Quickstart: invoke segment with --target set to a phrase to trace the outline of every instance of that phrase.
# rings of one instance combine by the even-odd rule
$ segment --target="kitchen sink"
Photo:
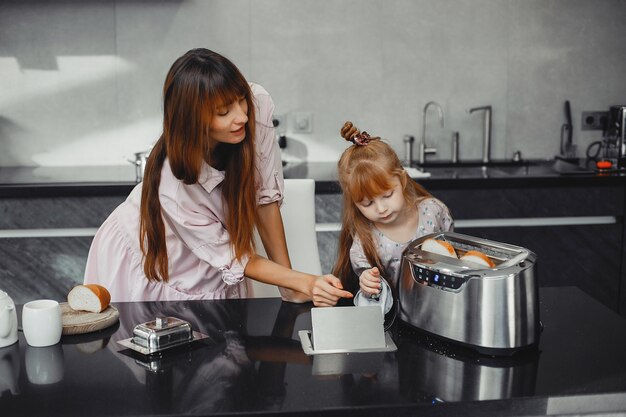
[[[481,161],[464,161],[459,163],[443,162],[428,162],[421,166],[424,171],[429,172],[435,177],[444,178],[495,178],[552,175],[556,174],[561,175],[592,174],[595,171],[582,167],[575,163],[559,159],[552,160],[525,160],[521,161],[503,160],[497,160],[484,163]]]
[[[482,166],[477,166],[455,165],[457,166],[441,167],[424,167],[425,172],[430,172],[433,177],[454,178],[484,178],[503,177],[521,175],[527,175],[526,167],[504,167]]]
[[[492,161],[488,163],[484,163],[481,161],[464,161],[459,163],[443,162],[429,162],[421,166],[424,171],[429,172],[435,177],[444,178],[490,178],[516,176],[527,176],[530,166],[536,163],[529,161]]]
[[[480,168],[485,167],[490,168],[513,167],[520,167],[538,164],[547,162],[542,160],[524,160],[520,161],[504,160],[495,160],[485,163],[478,160],[474,160],[472,161],[464,161],[455,163],[448,161],[433,161],[424,163],[424,164],[420,166],[426,169],[431,168],[453,168],[476,167]]]
[[[586,163],[582,165],[577,161],[569,161],[558,158],[553,161],[552,169],[556,172],[562,175],[590,174],[597,173],[596,169],[589,166],[591,162],[591,166],[595,166],[595,162],[591,160],[583,161]]]
[[[541,177],[551,177],[577,175],[593,175],[597,172],[592,168],[585,166],[585,160],[565,160],[556,158],[550,160],[542,159],[517,161],[507,160],[497,160],[484,164],[480,161],[464,161],[457,163],[452,163],[448,161],[429,161],[422,166],[413,165],[414,167],[429,173],[431,178],[451,179],[460,178],[518,178]],[[321,181],[337,181],[336,163],[323,162],[289,161],[283,161],[283,171],[285,178],[314,178]]]

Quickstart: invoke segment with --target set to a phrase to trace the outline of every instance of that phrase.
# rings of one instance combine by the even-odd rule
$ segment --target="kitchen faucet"
[[[483,130],[483,155],[482,162],[485,164],[490,162],[490,154],[491,132],[491,124],[492,106],[482,106],[480,107],[472,108],[468,110],[468,113],[472,113],[475,111],[483,111],[483,121],[484,125]]]
[[[422,127],[422,133],[421,142],[419,146],[419,163],[420,165],[424,164],[425,160],[425,156],[428,154],[436,154],[436,148],[432,147],[428,148],[426,144],[426,119],[428,108],[431,106],[435,106],[438,111],[440,122],[442,129],[444,126],[444,116],[442,107],[438,103],[431,101],[425,105],[423,110]]]
[[[402,162],[403,166],[411,167],[413,162],[412,158],[413,152],[413,144],[415,140],[414,136],[410,135],[404,135],[403,140],[403,141],[405,145],[405,157],[403,161]]]

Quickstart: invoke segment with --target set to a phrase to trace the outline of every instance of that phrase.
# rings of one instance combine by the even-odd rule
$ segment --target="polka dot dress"
[[[452,218],[447,207],[440,200],[433,198],[428,198],[421,201],[418,206],[418,211],[419,215],[417,228],[414,235],[409,241],[400,243],[392,240],[386,236],[380,231],[373,227],[372,231],[378,250],[378,254],[385,269],[391,276],[385,277],[395,285],[398,279],[400,271],[402,253],[409,243],[418,238],[431,233],[453,231],[454,226]],[[364,270],[372,267],[366,259],[360,240],[356,237],[350,251],[350,256],[353,269],[358,277]]]

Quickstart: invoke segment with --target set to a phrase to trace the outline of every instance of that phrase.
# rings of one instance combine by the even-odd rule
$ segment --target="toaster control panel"
[[[421,267],[420,265],[413,265],[413,275],[416,281],[422,284],[440,287],[444,289],[450,289],[455,290],[460,288],[464,284],[466,280],[464,277],[455,275],[447,274]]]

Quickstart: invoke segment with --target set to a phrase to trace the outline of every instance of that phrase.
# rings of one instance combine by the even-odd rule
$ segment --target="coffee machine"
[[[607,120],[606,133],[604,139],[604,148],[605,158],[610,160],[617,161],[617,168],[626,168],[626,105],[616,105],[610,107]]]

